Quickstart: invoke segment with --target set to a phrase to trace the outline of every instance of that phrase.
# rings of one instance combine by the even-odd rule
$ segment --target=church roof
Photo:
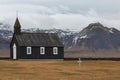
[[[19,35],[14,34],[14,36],[16,39],[19,46],[59,46],[57,47],[61,46],[62,48],[63,45],[60,41],[58,36],[56,35],[58,34],[48,33],[23,33],[22,31],[20,35]]]

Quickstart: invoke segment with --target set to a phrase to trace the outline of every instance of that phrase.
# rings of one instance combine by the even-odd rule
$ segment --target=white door
[[[16,44],[14,44],[13,47],[13,59],[16,59],[17,58],[16,49]]]

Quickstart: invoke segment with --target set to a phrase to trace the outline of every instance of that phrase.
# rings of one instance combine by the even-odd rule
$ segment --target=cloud
[[[16,11],[20,12],[19,13],[19,18],[22,25],[22,28],[34,28],[32,27],[38,28],[36,27],[43,29],[58,28],[63,29],[80,30],[87,26],[88,24],[96,22],[100,22],[105,25],[109,27],[114,27],[120,30],[120,4],[119,6],[120,1],[118,0],[112,1],[114,0],[99,0],[101,1],[95,0],[18,0],[0,0],[0,22],[2,22],[10,24],[12,27],[14,24],[14,23],[16,16]]]

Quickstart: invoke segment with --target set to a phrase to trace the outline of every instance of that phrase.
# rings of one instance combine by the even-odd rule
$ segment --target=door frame
[[[15,42],[13,45],[13,58],[14,60],[17,59],[17,50]]]

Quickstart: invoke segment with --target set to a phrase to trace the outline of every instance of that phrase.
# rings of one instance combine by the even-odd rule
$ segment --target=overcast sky
[[[0,0],[0,22],[2,22],[10,24],[12,28],[16,17],[16,11],[18,11],[18,16],[20,20],[23,29],[24,28],[32,28],[49,29],[54,28],[63,29],[80,30],[88,25],[88,24],[96,22],[99,22],[109,27],[114,27],[120,30],[120,0]]]

